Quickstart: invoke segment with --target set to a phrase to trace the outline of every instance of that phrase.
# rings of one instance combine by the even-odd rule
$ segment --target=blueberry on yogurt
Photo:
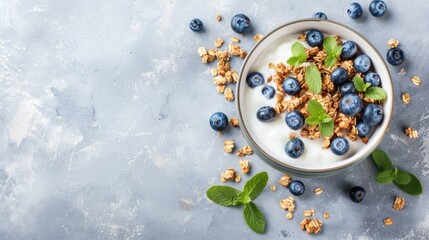
[[[346,154],[348,151],[350,146],[348,140],[342,137],[336,137],[331,143],[330,147],[332,152],[337,155],[341,155],[339,156]]]
[[[354,94],[346,94],[341,98],[339,106],[341,112],[344,114],[348,116],[355,116],[361,111],[363,107],[363,103],[361,99],[358,95]]]
[[[358,131],[358,135],[361,137],[366,137],[369,133],[371,129],[371,126],[368,124],[362,121],[359,121],[356,126],[356,127]]]
[[[351,41],[345,41],[342,45],[342,49],[341,58],[344,59],[350,59],[354,57],[356,55],[357,51],[357,44],[355,42]]]
[[[373,104],[369,104],[363,109],[362,114],[362,119],[363,121],[371,126],[373,126],[377,125],[382,121],[383,117],[383,110],[377,105]]]
[[[263,97],[264,95],[267,99],[271,99],[275,96],[275,92],[276,92],[274,88],[275,87],[270,86],[265,86],[262,90]]]
[[[376,73],[372,72],[368,72],[364,77],[364,81],[367,83],[370,83],[372,87],[376,86],[379,86],[381,81],[380,78],[380,76]]]
[[[324,37],[323,33],[317,30],[312,30],[308,32],[306,36],[306,40],[309,45],[313,47],[317,46],[323,43]]]
[[[347,70],[341,67],[338,67],[334,69],[331,74],[331,81],[336,85],[338,85],[344,82],[348,79],[348,74]]]
[[[295,110],[294,111],[288,112],[285,117],[285,121],[287,125],[288,126],[293,130],[297,130],[302,128],[304,125],[304,121],[305,121],[304,117],[299,111]]]
[[[301,86],[299,82],[296,78],[293,77],[289,77],[285,79],[282,85],[285,92],[290,95],[295,95],[299,93],[301,89]]]
[[[292,158],[299,158],[303,153],[305,148],[304,145],[303,141],[297,138],[293,138],[285,144],[285,151],[288,156]]]
[[[358,55],[360,56],[356,57],[353,63],[355,68],[358,72],[363,73],[367,72],[370,68],[371,66],[371,62],[370,58],[366,55]]]
[[[247,83],[249,87],[254,88],[263,84],[265,80],[262,74],[258,72],[252,72],[252,73],[248,75],[246,79],[246,83]]]
[[[260,120],[262,122],[268,122],[273,120],[275,116],[275,110],[273,107],[269,106],[264,106],[257,110],[257,111],[256,115],[259,121]]]
[[[354,82],[348,81],[346,82],[345,82],[339,86],[339,90],[342,95],[350,94],[351,93],[356,93],[356,89],[353,83]]]

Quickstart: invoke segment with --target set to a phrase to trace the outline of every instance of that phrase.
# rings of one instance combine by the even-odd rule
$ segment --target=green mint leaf
[[[315,125],[319,124],[320,120],[319,122],[319,117],[316,115],[311,115],[305,119],[305,123],[312,126]]]
[[[245,203],[243,210],[244,217],[247,224],[254,232],[259,233],[264,233],[265,231],[265,220],[263,215],[259,210],[254,203],[250,202],[246,204]]]
[[[330,68],[328,67],[333,67],[336,63],[337,62],[337,58],[336,56],[331,54],[332,55],[327,55],[324,61],[324,63],[325,67]]]
[[[323,137],[331,137],[334,132],[334,123],[332,119],[328,122],[321,122],[319,126],[321,133]]]
[[[310,115],[314,115],[318,117],[320,115],[324,115],[326,114],[324,109],[322,105],[316,100],[311,100],[309,101],[308,102],[307,107],[310,114]]]
[[[357,76],[356,75],[353,79],[354,86],[358,92],[365,92],[366,89],[365,88],[366,85],[364,81],[361,77]]]
[[[364,90],[365,92],[371,85],[371,83],[365,83]]]
[[[290,57],[287,61],[287,62],[289,65],[298,66],[302,63],[299,57],[297,56],[294,56]]]
[[[423,191],[421,183],[417,177],[410,173],[407,174],[410,176],[410,181],[409,183],[404,185],[394,182],[395,185],[403,191],[411,195],[420,195]]]
[[[308,87],[313,93],[318,94],[321,92],[322,86],[322,82],[321,75],[318,69],[315,65],[310,65],[312,66],[308,66],[305,71],[305,80]]]
[[[322,121],[323,123],[327,123],[333,120],[332,119],[329,115],[325,115],[327,116],[323,116],[325,117]]]
[[[324,38],[323,45],[323,47],[327,55],[331,55],[334,54],[337,46],[337,41],[331,36],[327,36],[329,37]]]
[[[238,196],[242,193],[240,191],[228,186],[213,186],[207,190],[207,197],[212,201],[223,206],[231,206],[236,205],[240,202],[237,200]]]
[[[375,179],[376,179],[377,182],[383,184],[387,184],[392,182],[394,178],[394,174],[393,171],[389,170],[385,170],[387,171],[383,171],[378,174]]]
[[[393,181],[394,181],[395,184],[404,185],[408,184],[411,180],[411,177],[407,172],[397,169],[396,175]]]
[[[365,97],[374,100],[385,100],[387,98],[387,94],[385,90],[379,87],[369,87],[365,92]]]
[[[341,55],[342,51],[342,46],[336,46],[334,49],[334,54],[337,58],[338,57]]]
[[[247,181],[243,189],[243,193],[251,198],[252,200],[259,196],[265,187],[268,181],[268,176],[267,172],[260,172]]]
[[[382,171],[391,170],[393,166],[391,161],[385,152],[379,149],[377,149],[373,151],[371,155],[373,160],[379,170]]]
[[[242,192],[237,196],[236,200],[240,203],[245,204],[251,202],[252,199],[246,194]]]
[[[306,55],[306,51],[304,47],[301,43],[297,42],[295,42],[292,46],[291,51],[293,56],[299,56]]]

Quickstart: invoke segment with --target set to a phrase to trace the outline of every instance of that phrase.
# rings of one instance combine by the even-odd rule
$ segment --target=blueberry
[[[340,85],[339,90],[342,95],[344,95],[352,93],[356,93],[356,89],[353,83],[354,82],[348,81]]]
[[[290,193],[296,196],[299,196],[303,194],[305,190],[305,186],[302,181],[296,180],[291,181],[291,182],[289,186]]]
[[[306,40],[309,45],[313,47],[317,46],[323,43],[324,37],[323,33],[317,30],[312,30],[308,32],[306,36]]]
[[[356,19],[361,17],[363,13],[363,10],[360,4],[356,2],[355,2],[351,4],[347,11],[349,17],[353,19]]]
[[[371,129],[371,126],[368,124],[362,121],[359,121],[356,126],[356,127],[358,131],[358,135],[361,137],[366,137],[369,133]]]
[[[359,56],[355,58],[354,62],[354,66],[357,71],[361,73],[365,73],[366,72],[370,69],[371,65],[371,61],[369,57],[366,55],[359,55]]]
[[[355,42],[351,41],[345,41],[342,45],[342,51],[341,55],[342,59],[352,59],[350,58],[354,57],[357,52],[357,44]]]
[[[336,85],[338,85],[346,81],[348,77],[348,73],[347,70],[341,67],[338,67],[334,69],[331,74],[331,81]]]
[[[354,116],[358,114],[362,109],[363,105],[363,103],[361,99],[358,95],[354,94],[345,94],[340,101],[339,107],[342,113],[348,116]]]
[[[258,72],[252,72],[252,73],[248,75],[246,79],[246,83],[247,83],[249,87],[254,88],[263,84],[265,80],[262,74]]]
[[[275,96],[275,92],[276,92],[274,88],[271,86],[266,86],[262,89],[262,93],[267,99],[271,99]]]
[[[246,15],[242,14],[238,14],[234,16],[231,21],[231,28],[232,28],[234,32],[241,34],[246,32],[249,29],[250,25],[250,20]]]
[[[275,109],[273,107],[269,106],[264,106],[259,109],[258,110],[256,114],[257,118],[262,122],[268,122],[274,119],[275,115]]]
[[[371,84],[371,86],[379,86],[381,81],[380,78],[380,76],[376,73],[372,72],[368,72],[368,74],[367,72],[364,78],[364,81]]]
[[[203,27],[203,23],[200,19],[196,18],[190,21],[189,26],[192,31],[197,32],[201,31]]]
[[[289,77],[285,79],[283,83],[283,88],[286,93],[290,95],[295,95],[299,93],[301,89],[301,86],[299,82],[296,78],[290,77]]]
[[[378,106],[374,104],[368,104],[363,110],[362,115],[362,119],[363,121],[371,126],[373,126],[377,125],[382,121],[383,117],[383,110]]]
[[[295,130],[301,129],[304,125],[304,117],[299,111],[295,110],[294,111],[288,112],[285,117],[285,121],[288,126],[292,129]]]
[[[287,142],[285,146],[285,150],[286,154],[292,158],[299,158],[303,153],[305,148],[304,145],[303,141],[297,138],[292,138],[291,140]]]
[[[224,113],[220,112],[215,112],[210,118],[209,123],[212,129],[216,131],[222,131],[226,129],[228,125],[228,119],[226,115]]]
[[[350,199],[354,202],[357,203],[361,202],[364,198],[366,194],[366,192],[364,188],[360,186],[355,186],[350,189],[349,194]]]
[[[343,155],[348,152],[350,146],[348,140],[342,137],[336,137],[331,143],[330,147],[332,152],[337,155]]]
[[[387,9],[386,5],[383,1],[379,0],[374,0],[370,3],[369,8],[369,10],[372,15],[376,17],[380,17],[384,15]]]
[[[327,19],[327,17],[325,13],[321,12],[315,12],[317,13],[313,14],[312,18],[319,19]]]
[[[387,61],[392,65],[397,66],[403,63],[404,61],[404,52],[398,47],[394,47],[396,48],[390,48],[387,53],[386,56]]]

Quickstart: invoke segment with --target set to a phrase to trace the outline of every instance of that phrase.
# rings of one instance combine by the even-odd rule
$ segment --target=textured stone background
[[[361,1],[365,11],[362,19],[355,21],[347,17],[346,10],[351,1],[276,1],[272,0],[250,1],[207,0],[203,1],[162,0],[158,1],[88,0],[65,1],[51,0],[1,0],[0,5],[0,168],[0,239],[293,239],[309,239],[298,227],[303,209],[315,208],[319,219],[324,210],[330,212],[331,218],[326,221],[320,239],[429,239],[428,197],[429,185],[429,108],[427,102],[428,81],[429,21],[426,1],[388,1],[388,15],[376,19],[368,13],[368,1]],[[239,168],[236,157],[222,152],[223,139],[231,137],[242,147],[244,142],[238,129],[229,129],[223,137],[208,128],[209,115],[216,111],[224,111],[231,117],[236,115],[235,104],[226,101],[216,93],[209,73],[211,66],[201,64],[196,50],[200,46],[212,47],[215,37],[227,39],[235,35],[229,27],[229,21],[234,14],[243,12],[251,18],[255,30],[243,39],[241,46],[250,49],[254,32],[264,34],[274,27],[289,21],[307,17],[320,10],[325,12],[330,19],[346,24],[364,35],[385,55],[387,50],[386,41],[392,37],[400,39],[407,58],[405,77],[398,75],[399,68],[390,67],[396,93],[394,119],[381,147],[391,155],[395,164],[416,174],[423,181],[425,193],[419,197],[405,195],[392,186],[381,186],[374,181],[375,167],[367,161],[339,176],[320,179],[303,179],[309,191],[297,199],[297,211],[292,221],[286,221],[284,211],[279,208],[278,201],[289,194],[286,188],[271,193],[268,189],[255,201],[267,217],[267,231],[265,235],[254,234],[245,225],[240,209],[220,207],[208,201],[204,192],[211,184],[219,184],[219,173],[229,167]],[[356,184],[363,185],[367,190],[367,197],[362,204],[353,204],[344,193],[347,186]],[[266,165],[255,156],[250,156],[253,172],[268,171],[272,182],[276,183],[282,174]],[[188,30],[188,21],[195,17],[203,19],[206,31],[199,35]],[[403,212],[395,212],[390,208],[396,194],[404,195],[408,202]],[[419,129],[420,137],[414,141],[402,134],[402,128],[409,125]],[[402,105],[399,95],[408,91],[413,99],[409,106]],[[412,85],[408,78],[418,74],[424,82],[420,88]],[[316,198],[310,191],[319,185],[326,191]],[[382,220],[390,215],[396,223],[389,227],[383,226]],[[238,69],[242,61],[234,58],[232,66]],[[216,23],[216,12],[224,16],[224,21]],[[242,188],[246,175],[241,184],[230,184]]]

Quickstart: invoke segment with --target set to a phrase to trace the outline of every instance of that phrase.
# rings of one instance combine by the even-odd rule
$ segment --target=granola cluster
[[[305,219],[301,221],[300,226],[301,230],[303,230],[308,234],[316,234],[320,232],[322,227],[322,221],[316,218],[315,219],[305,218]]]
[[[221,182],[226,183],[224,182],[231,181],[240,182],[241,180],[241,178],[239,174],[235,172],[236,171],[232,168],[230,168],[221,173]]]
[[[284,199],[280,200],[280,207],[283,209],[288,211],[288,214],[286,216],[288,220],[291,220],[293,216],[293,211],[294,213],[295,207],[294,198],[290,196]]]
[[[405,199],[399,196],[397,196],[393,204],[393,209],[396,211],[402,210],[404,207],[406,202]]]

